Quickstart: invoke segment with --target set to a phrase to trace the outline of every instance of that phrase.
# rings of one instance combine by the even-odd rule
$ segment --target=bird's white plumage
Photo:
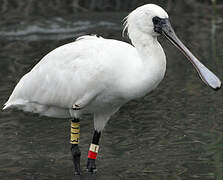
[[[48,116],[64,118],[80,116],[83,113],[94,113],[95,130],[102,130],[112,114],[116,112],[123,104],[130,100],[144,95],[154,89],[164,77],[166,66],[166,59],[162,48],[157,40],[157,35],[153,30],[152,21],[152,17],[157,16],[168,16],[164,10],[158,6],[154,5],[145,5],[135,10],[128,16],[127,23],[129,36],[134,46],[124,42],[110,39],[99,38],[95,36],[85,36],[81,37],[74,42],[64,45],[52,51],[43,58],[30,72],[23,76],[6,103],[4,108],[15,108]],[[72,107],[75,103],[82,109],[73,111]]]

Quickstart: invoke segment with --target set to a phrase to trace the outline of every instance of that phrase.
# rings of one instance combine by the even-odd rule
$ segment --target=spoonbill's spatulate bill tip
[[[217,91],[221,89],[222,85],[219,79],[219,85],[213,89],[216,91]]]
[[[80,151],[78,146],[80,135],[80,124],[79,120],[83,114],[88,113],[94,114],[94,126],[95,130],[91,145],[89,150],[87,168],[89,172],[94,172],[96,168],[95,161],[99,147],[99,141],[101,133],[109,119],[122,105],[131,100],[145,95],[156,88],[165,75],[166,67],[166,57],[162,48],[157,39],[157,36],[163,35],[175,45],[187,58],[193,65],[204,82],[209,86],[216,90],[220,89],[221,83],[218,77],[204,66],[183,44],[176,35],[169,21],[167,12],[155,4],[148,4],[138,8],[129,14],[126,20],[126,29],[133,45],[116,40],[100,38],[93,36],[85,36],[81,37],[76,41],[62,46],[50,52],[28,73],[21,78],[3,109],[15,108],[26,111],[40,114],[41,115],[59,118],[72,118],[71,129],[71,148],[74,164],[75,174],[80,174]]]

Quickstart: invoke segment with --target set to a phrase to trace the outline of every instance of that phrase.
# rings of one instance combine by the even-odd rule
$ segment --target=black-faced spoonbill
[[[182,43],[175,34],[170,24],[167,13],[159,6],[152,4],[148,4],[135,9],[126,19],[126,29],[133,45],[123,42],[111,39],[105,39],[101,37],[91,36],[85,36],[79,37],[76,41],[57,48],[49,53],[28,73],[23,76],[15,88],[5,105],[4,109],[15,108],[25,111],[36,113],[44,116],[48,116],[58,118],[67,118],[71,119],[71,150],[73,158],[75,174],[80,174],[80,151],[78,146],[80,131],[80,119],[82,114],[89,113],[94,114],[94,133],[92,143],[90,147],[88,155],[87,170],[93,173],[96,169],[95,161],[99,147],[99,141],[101,133],[109,119],[122,105],[131,100],[143,96],[156,88],[164,76],[166,69],[166,58],[163,50],[157,39],[158,35],[163,35],[182,51],[187,58],[193,65],[201,78],[207,85],[216,90],[221,87],[221,83],[219,79],[199,61],[192,54]]]

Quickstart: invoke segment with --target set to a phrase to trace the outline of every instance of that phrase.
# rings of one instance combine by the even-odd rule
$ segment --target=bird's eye
[[[160,18],[156,16],[156,18],[155,16],[152,20],[154,24],[155,25],[159,23],[160,22]]]

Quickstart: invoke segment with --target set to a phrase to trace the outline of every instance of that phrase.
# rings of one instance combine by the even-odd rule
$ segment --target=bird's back
[[[59,47],[49,53],[28,73],[24,75],[16,86],[8,101],[6,103],[4,109],[11,108],[17,108],[25,111],[37,113],[48,116],[59,117],[70,117],[70,113],[69,111],[74,103],[87,94],[92,93],[92,96],[100,94],[105,89],[115,87],[115,83],[118,81],[121,71],[126,65],[137,53],[131,45],[120,41],[104,39],[93,36],[82,36],[74,42]],[[128,51],[125,53],[122,51]]]

